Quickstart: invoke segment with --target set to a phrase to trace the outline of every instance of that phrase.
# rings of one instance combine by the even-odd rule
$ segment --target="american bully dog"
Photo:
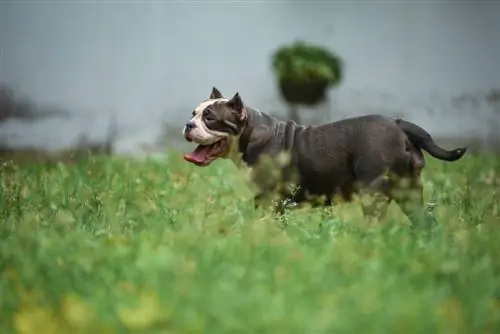
[[[264,201],[268,193],[276,192],[283,198],[298,204],[323,198],[321,205],[330,205],[335,195],[346,201],[351,201],[354,194],[367,193],[372,198],[368,201],[360,201],[365,217],[383,217],[390,202],[394,200],[414,224],[418,213],[423,213],[423,201],[420,174],[425,165],[423,150],[439,160],[456,161],[464,155],[466,148],[446,150],[436,144],[430,134],[417,125],[407,121],[375,114],[349,118],[317,126],[303,126],[291,121],[281,121],[245,105],[238,92],[231,98],[226,98],[214,87],[209,97],[198,105],[192,112],[192,116],[183,129],[185,139],[198,145],[193,152],[185,155],[184,159],[199,166],[207,166],[219,158],[230,158],[238,165],[244,164],[252,168],[253,180],[260,190],[255,198],[257,203]]]

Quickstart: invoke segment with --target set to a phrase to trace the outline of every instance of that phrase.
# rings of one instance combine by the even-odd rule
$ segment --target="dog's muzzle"
[[[192,142],[193,140],[191,135],[191,131],[195,128],[196,128],[196,124],[193,122],[191,121],[187,123],[186,124],[183,131],[184,136],[187,141]]]

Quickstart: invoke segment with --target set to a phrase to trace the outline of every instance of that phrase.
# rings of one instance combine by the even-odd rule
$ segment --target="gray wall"
[[[279,44],[302,38],[328,45],[346,60],[346,79],[339,89],[331,92],[331,119],[377,111],[395,115],[402,115],[421,124],[438,136],[454,136],[460,133],[488,135],[493,131],[493,109],[482,102],[459,104],[453,99],[462,94],[478,94],[500,86],[500,3],[428,2],[404,1],[382,2],[308,2],[304,1],[230,2],[111,2],[99,4],[95,2],[0,3],[0,81],[10,84],[16,91],[40,103],[55,104],[69,108],[78,116],[72,121],[48,120],[32,125],[10,122],[0,127],[0,137],[18,145],[34,144],[53,148],[70,144],[79,132],[86,131],[96,138],[104,136],[109,111],[119,114],[123,149],[139,140],[148,141],[158,134],[162,118],[181,126],[197,103],[206,96],[214,84],[226,95],[239,91],[247,103],[261,110],[276,113],[285,109],[278,96],[270,67],[270,55]]]

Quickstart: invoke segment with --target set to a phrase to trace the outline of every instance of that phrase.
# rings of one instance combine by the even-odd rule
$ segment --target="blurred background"
[[[468,145],[477,150],[500,151],[500,2],[392,1],[145,1],[4,1],[0,3],[0,149],[3,153],[18,150],[53,152],[81,147],[93,148],[110,153],[139,156],[192,146],[183,140],[181,130],[196,105],[208,96],[213,85],[227,96],[238,91],[247,104],[271,115],[285,119],[296,113],[302,123],[312,124],[370,113],[404,117],[424,127],[444,146]],[[279,48],[299,40],[322,46],[342,59],[342,79],[328,90],[324,101],[311,105],[292,105],[283,99],[273,67],[273,54]]]

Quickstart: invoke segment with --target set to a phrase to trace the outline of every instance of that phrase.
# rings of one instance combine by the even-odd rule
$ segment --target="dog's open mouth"
[[[221,139],[213,144],[204,146],[205,145],[198,145],[196,149],[192,152],[188,154],[184,155],[184,159],[189,162],[193,163],[199,166],[206,166],[219,157],[224,153],[228,145],[228,139]]]

